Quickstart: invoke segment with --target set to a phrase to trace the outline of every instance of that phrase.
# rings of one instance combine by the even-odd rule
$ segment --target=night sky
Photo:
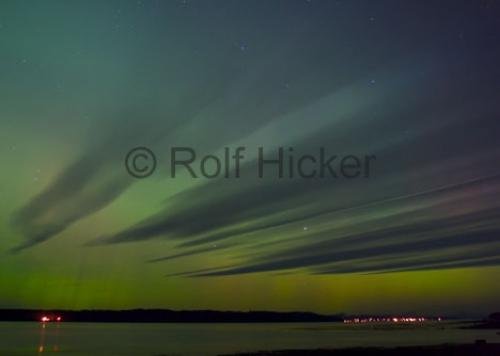
[[[244,310],[308,310],[326,313],[403,312],[475,315],[497,310],[500,292],[500,2],[496,1],[151,1],[0,1],[0,165],[0,307],[53,308],[150,308]],[[263,146],[270,158],[281,145],[298,154],[317,154],[319,146],[337,155],[376,155],[369,177],[316,179],[256,178],[257,148]],[[172,179],[168,155],[172,146],[193,147],[199,156],[224,153],[224,147],[246,146],[241,178],[194,179],[184,169]],[[146,179],[129,176],[123,162],[128,151],[137,146],[149,147],[157,157],[157,171]]]

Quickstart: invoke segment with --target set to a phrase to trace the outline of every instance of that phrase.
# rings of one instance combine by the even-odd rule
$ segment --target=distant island
[[[249,323],[272,322],[341,322],[344,320],[342,316],[336,315],[323,315],[310,312],[284,312],[262,311],[224,311],[202,310],[189,310],[177,311],[165,309],[143,309],[121,310],[48,310],[20,309],[0,309],[0,321],[29,321],[52,322],[95,322],[160,323],[174,322],[177,323],[215,323],[219,322],[229,323],[234,322]]]

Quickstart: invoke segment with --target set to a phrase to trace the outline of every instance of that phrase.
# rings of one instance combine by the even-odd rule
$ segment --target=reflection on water
[[[448,323],[428,324],[424,326],[380,326],[352,325],[340,323],[294,323],[242,324],[178,324],[174,323],[156,324],[94,323],[53,323],[25,322],[0,322],[0,355],[21,356],[37,353],[47,355],[53,354],[76,355],[173,355],[212,355],[263,350],[290,349],[339,348],[359,346],[387,346],[422,345],[452,343],[471,343],[478,339],[484,339],[488,342],[500,342],[500,336],[493,330],[460,329],[458,324]]]
[[[44,351],[59,352],[60,350],[59,343],[60,323],[54,324],[39,323],[40,327],[39,328],[40,337],[39,340],[38,353],[44,353]],[[50,332],[46,330],[50,328]]]

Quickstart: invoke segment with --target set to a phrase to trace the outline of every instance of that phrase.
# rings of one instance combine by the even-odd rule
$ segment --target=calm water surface
[[[38,322],[0,322],[0,355],[29,355],[46,354],[79,355],[212,355],[235,352],[280,349],[328,348],[339,348],[357,346],[381,346],[414,345],[472,342],[477,339],[485,339],[489,342],[500,342],[500,336],[497,330],[465,330],[457,328],[457,324],[449,323],[429,324],[425,326],[375,326],[345,325],[341,323],[305,323],[247,324],[165,324],[71,323],[49,324],[44,327]]]

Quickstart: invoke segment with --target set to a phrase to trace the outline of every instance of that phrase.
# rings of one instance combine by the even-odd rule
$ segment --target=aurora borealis
[[[500,293],[500,152],[500,3],[493,1],[169,1],[1,1],[0,6],[0,158],[2,165],[0,220],[0,308],[154,308],[240,310],[307,310],[326,313],[411,312],[480,315],[497,310]],[[225,148],[246,147],[241,173],[255,172],[258,147],[265,147],[270,157],[278,147],[292,148],[295,155],[313,154],[321,148],[338,155],[376,156],[369,177],[320,179],[256,178],[256,174],[244,174],[239,178],[191,178],[186,170],[171,178],[167,157],[172,147],[190,147],[201,155],[222,155]],[[152,176],[140,180],[129,175],[123,164],[128,151],[141,145],[154,151],[158,167]]]

